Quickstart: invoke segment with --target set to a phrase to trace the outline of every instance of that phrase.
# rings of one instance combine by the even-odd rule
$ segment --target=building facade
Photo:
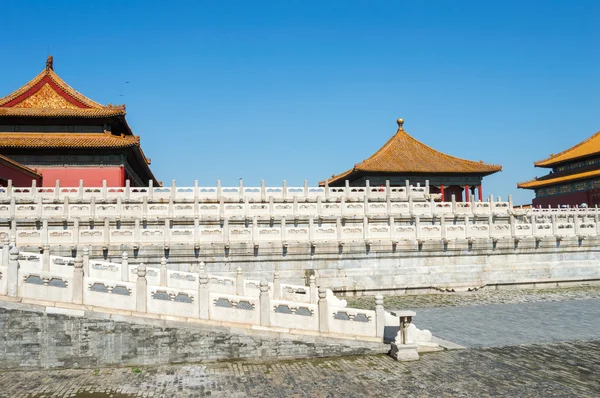
[[[551,171],[545,176],[517,184],[518,188],[535,190],[535,198],[532,206],[552,207],[566,206],[579,206],[584,204],[588,206],[600,205],[600,131],[584,141],[560,153],[551,155],[546,159],[534,163],[535,167],[547,168]]]
[[[388,181],[391,186],[404,186],[407,180],[413,185],[419,184],[424,185],[428,182],[432,194],[441,194],[441,201],[450,201],[453,194],[458,201],[468,200],[474,196],[481,201],[483,196],[482,179],[486,176],[502,170],[502,166],[467,160],[451,156],[438,151],[420,142],[404,131],[403,127],[404,119],[397,119],[398,129],[395,135],[391,138],[376,152],[372,156],[343,173],[333,176],[329,179],[320,183],[321,185],[338,186],[344,186],[347,180],[350,186],[365,186],[368,180],[371,187],[385,185]]]
[[[128,179],[132,186],[148,186],[150,181],[159,186],[149,166],[150,162],[141,149],[139,136],[134,136],[125,118],[125,106],[102,105],[77,92],[65,83],[54,71],[52,56],[48,58],[45,69],[27,84],[0,100],[0,154],[27,168],[32,169],[42,177],[41,184],[45,186],[54,186],[59,179],[61,186],[77,186],[82,179],[85,186],[100,186],[105,179],[108,186],[124,186]]]

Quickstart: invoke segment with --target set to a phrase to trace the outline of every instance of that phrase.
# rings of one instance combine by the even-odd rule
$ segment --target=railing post
[[[78,199],[81,200],[83,199],[84,193],[84,182],[83,180],[79,180],[78,193]]]
[[[263,279],[260,283],[260,294],[259,298],[260,310],[260,322],[262,326],[270,326],[270,312],[271,308],[270,299],[268,293],[268,282]]]
[[[9,257],[8,267],[7,288],[7,294],[12,297],[16,297],[18,293],[18,273],[19,265],[18,260],[19,252],[18,247],[14,246],[10,248]]]
[[[379,294],[375,296],[376,325],[376,337],[383,339],[384,335],[385,319],[384,300],[382,295]]]
[[[88,246],[85,246],[83,249],[83,265],[84,275],[88,275],[90,274],[89,265],[90,254],[90,250]]]
[[[316,286],[316,279],[314,275],[310,275],[309,279],[310,295],[310,303],[313,304],[317,304],[318,302],[318,292]]]
[[[54,194],[55,196],[55,200],[57,200],[59,199],[60,191],[60,180],[56,180],[55,185],[55,190]]]
[[[274,273],[273,286],[273,299],[278,300],[281,298],[281,291],[280,278],[278,269],[275,269]]]
[[[11,247],[10,246],[10,242],[8,237],[6,237],[2,242],[2,265],[8,266],[9,262],[9,252]]]
[[[244,281],[242,269],[239,265],[236,271],[236,295],[243,296],[244,294]]]
[[[43,252],[42,253],[42,269],[45,273],[50,271],[50,246],[46,245],[45,244],[42,248]]]
[[[84,275],[83,266],[83,259],[81,255],[77,255],[74,262],[73,283],[72,287],[73,297],[72,299],[74,304],[83,304],[83,279]]]
[[[130,184],[130,180],[128,178],[125,182],[125,198],[126,202],[129,202],[130,198],[131,190]]]
[[[319,302],[318,300],[319,322],[319,332],[329,332],[329,314],[328,303],[326,298],[327,294],[327,290],[323,287],[319,287],[318,290]]]
[[[123,252],[121,258],[122,256],[121,269],[121,277],[122,281],[127,282],[129,282],[129,275],[128,258],[128,254],[125,252]]]
[[[168,275],[167,270],[167,261],[165,257],[161,257],[160,280],[160,285],[164,287],[168,286],[167,285],[167,279]]]
[[[209,319],[210,298],[209,295],[209,281],[208,276],[204,270],[204,263],[202,262],[200,263],[199,284],[198,299],[199,311],[199,315],[200,319]]]
[[[145,313],[147,310],[147,290],[146,267],[144,264],[140,264],[137,269],[136,292],[136,311]]]
[[[107,199],[107,184],[106,180],[103,180],[102,183],[102,199],[105,200]]]

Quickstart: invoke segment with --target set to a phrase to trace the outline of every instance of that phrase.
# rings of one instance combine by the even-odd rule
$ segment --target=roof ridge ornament
[[[396,120],[398,121],[397,122],[399,131],[404,131],[403,128],[404,119],[400,118]]]
[[[53,69],[53,56],[49,55],[47,58],[46,63],[46,71],[54,70]]]

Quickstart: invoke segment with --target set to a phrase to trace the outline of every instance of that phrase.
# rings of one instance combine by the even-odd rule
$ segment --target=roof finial
[[[399,128],[399,130],[403,130],[403,126],[404,120],[402,118],[398,118],[400,119],[397,119],[397,123]]]
[[[50,54],[47,58],[46,65],[46,71],[53,70],[53,58]]]

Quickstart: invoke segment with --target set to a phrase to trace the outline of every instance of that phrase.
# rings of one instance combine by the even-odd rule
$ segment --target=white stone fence
[[[126,245],[135,248],[150,246],[162,246],[166,249],[176,245],[187,245],[197,248],[217,245],[226,248],[242,245],[249,247],[301,245],[311,246],[356,244],[369,245],[377,243],[393,245],[402,241],[413,242],[485,239],[489,240],[577,236],[581,238],[600,235],[600,212],[591,211],[543,215],[536,213],[524,216],[481,214],[471,216],[467,214],[446,216],[366,217],[359,219],[346,219],[339,217],[324,219],[310,218],[306,220],[300,220],[230,219],[215,222],[195,220],[191,222],[170,219],[160,220],[91,220],[17,220],[0,227],[0,241],[6,246],[8,239],[14,237],[17,246],[41,248],[56,246],[75,248],[79,246],[112,247]]]
[[[84,187],[82,181],[78,187],[61,187],[59,180],[54,187],[37,187],[34,180],[31,187],[13,187],[10,179],[7,187],[0,188],[0,200],[20,199],[34,201],[40,200],[47,201],[62,201],[66,199],[71,202],[84,201],[94,199],[98,201],[114,201],[119,198],[124,201],[140,202],[145,198],[149,201],[216,201],[237,202],[246,200],[266,202],[270,199],[277,201],[291,200],[295,198],[301,201],[315,201],[319,198],[323,200],[347,200],[382,199],[391,198],[395,200],[424,200],[430,196],[428,183],[424,186],[411,186],[407,180],[405,186],[399,187],[386,185],[377,187],[370,187],[368,183],[363,187],[346,186],[342,187],[309,187],[306,180],[303,187],[288,187],[285,181],[278,187],[266,187],[263,180],[260,187],[244,187],[241,179],[238,187],[222,187],[219,180],[216,186],[210,187],[199,187],[196,181],[193,187],[177,187],[174,180],[170,187],[152,187],[152,180],[149,187],[130,187],[128,180],[125,187],[108,187],[105,180],[101,187]]]
[[[123,255],[121,263],[91,260],[87,252],[75,258],[43,255],[34,253],[21,252],[15,247],[11,247],[8,262],[0,264],[0,294],[25,299],[82,305],[100,310],[127,311],[133,314],[149,314],[258,326],[279,331],[307,331],[326,336],[383,342],[385,326],[399,327],[401,319],[383,310],[383,297],[376,297],[376,311],[347,308],[345,301],[337,299],[329,290],[318,286],[315,277],[311,275],[309,286],[290,285],[281,283],[277,271],[272,282],[245,280],[240,268],[234,278],[207,275],[202,266],[197,272],[188,272],[168,270],[166,258],[161,259],[161,268],[146,267],[142,264],[134,266],[128,263],[127,254]]]
[[[314,202],[300,202],[294,198],[288,203],[275,203],[272,199],[267,202],[250,202],[247,197],[243,201],[231,203],[222,201],[213,203],[199,202],[150,202],[145,198],[140,202],[124,202],[118,197],[114,203],[99,203],[94,199],[72,203],[67,198],[63,202],[45,203],[40,199],[36,202],[17,201],[13,198],[10,202],[0,203],[0,219],[39,220],[117,220],[192,219],[215,220],[226,219],[278,219],[285,218],[289,220],[313,218],[322,218],[343,217],[348,218],[401,216],[405,217],[415,215],[425,216],[484,215],[508,215],[510,207],[509,202],[436,202],[432,200],[419,202],[405,201],[370,202],[365,200],[360,202],[348,201],[343,198],[338,201],[326,202],[319,198]]]

